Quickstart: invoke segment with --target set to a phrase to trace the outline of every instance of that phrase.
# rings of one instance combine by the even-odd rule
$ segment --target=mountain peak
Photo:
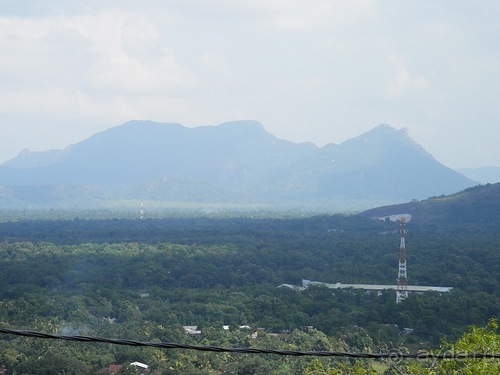
[[[217,126],[220,127],[235,127],[249,129],[259,129],[264,130],[264,129],[263,125],[259,122],[254,120],[235,120],[237,121],[232,121],[223,123]]]
[[[373,128],[360,135],[342,142],[341,145],[365,144],[365,145],[372,144],[386,144],[389,142],[396,142],[401,141],[404,139],[411,139],[408,135],[406,130],[399,130],[387,124],[381,124]]]
[[[408,129],[404,128],[398,129],[388,124],[383,123],[376,126],[370,130],[358,137],[368,136],[377,137],[398,136],[399,137],[410,138],[408,134]]]
[[[433,157],[426,150],[409,136],[407,128],[397,129],[390,125],[386,124],[381,124],[377,126],[359,136],[348,140],[343,143],[344,146],[349,144],[349,147],[357,146],[360,150],[366,148],[378,149],[382,152],[383,150],[387,151],[400,152],[403,150],[416,152],[427,157]]]

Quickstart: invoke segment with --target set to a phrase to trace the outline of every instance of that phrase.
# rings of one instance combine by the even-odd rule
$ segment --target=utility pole
[[[139,213],[139,219],[144,219],[144,203],[145,202],[141,201]]]
[[[405,218],[401,216],[400,221],[400,234],[401,238],[400,241],[399,262],[397,284],[396,299],[396,303],[400,303],[408,297],[408,293],[407,286],[408,285],[407,278],[406,252],[405,245]]]

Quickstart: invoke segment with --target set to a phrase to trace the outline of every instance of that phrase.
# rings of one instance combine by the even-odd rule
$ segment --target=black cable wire
[[[500,354],[490,353],[436,353],[422,352],[414,354],[404,353],[395,350],[388,353],[367,353],[316,351],[299,351],[267,349],[247,348],[227,348],[215,346],[201,346],[185,344],[160,342],[141,342],[132,340],[114,339],[76,335],[69,336],[63,335],[49,334],[26,330],[17,330],[0,328],[0,333],[36,338],[61,340],[83,342],[103,343],[126,346],[147,347],[152,347],[164,349],[179,349],[203,351],[250,354],[270,354],[292,356],[311,356],[360,358],[369,359],[388,359],[394,361],[404,359],[500,359]]]

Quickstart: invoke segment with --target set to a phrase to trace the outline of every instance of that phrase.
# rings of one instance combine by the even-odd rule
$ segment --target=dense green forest
[[[493,223],[476,225],[445,222],[440,226],[408,223],[406,240],[409,284],[418,285],[453,286],[452,293],[411,294],[402,304],[395,304],[395,292],[369,293],[357,290],[333,290],[323,287],[311,287],[300,292],[278,286],[285,283],[299,285],[303,279],[334,283],[395,284],[399,249],[399,224],[356,216],[326,215],[304,218],[273,219],[188,217],[153,219],[93,219],[11,220],[0,223],[0,327],[33,330],[49,333],[73,334],[137,340],[187,343],[231,347],[248,347],[299,350],[333,350],[359,352],[382,352],[394,349],[410,351],[438,348],[444,337],[449,342],[459,339],[471,325],[484,326],[500,312],[500,263],[497,258],[500,236]],[[135,373],[127,364],[136,361],[149,364],[150,374],[310,374],[391,373],[394,369],[390,363],[330,359],[298,358],[118,347],[105,344],[82,344],[0,335],[0,363],[8,374],[103,373],[112,364],[125,365],[120,373]],[[198,326],[199,335],[186,334],[183,326]],[[403,334],[404,327],[414,329],[412,334]]]

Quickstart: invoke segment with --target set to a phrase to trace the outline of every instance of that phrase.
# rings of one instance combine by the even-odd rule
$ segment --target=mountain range
[[[280,139],[267,132],[260,123],[253,121],[236,121],[214,126],[187,128],[180,124],[165,124],[148,121],[132,121],[96,134],[87,139],[60,150],[41,152],[23,151],[15,158],[0,165],[0,207],[7,208],[35,207],[40,208],[88,208],[137,205],[140,200],[153,204],[179,202],[202,205],[207,204],[260,205],[267,207],[304,207],[334,210],[366,208],[454,193],[479,183],[441,164],[403,131],[383,124],[359,136],[338,144],[330,144],[320,147],[310,143],[296,143]]]

